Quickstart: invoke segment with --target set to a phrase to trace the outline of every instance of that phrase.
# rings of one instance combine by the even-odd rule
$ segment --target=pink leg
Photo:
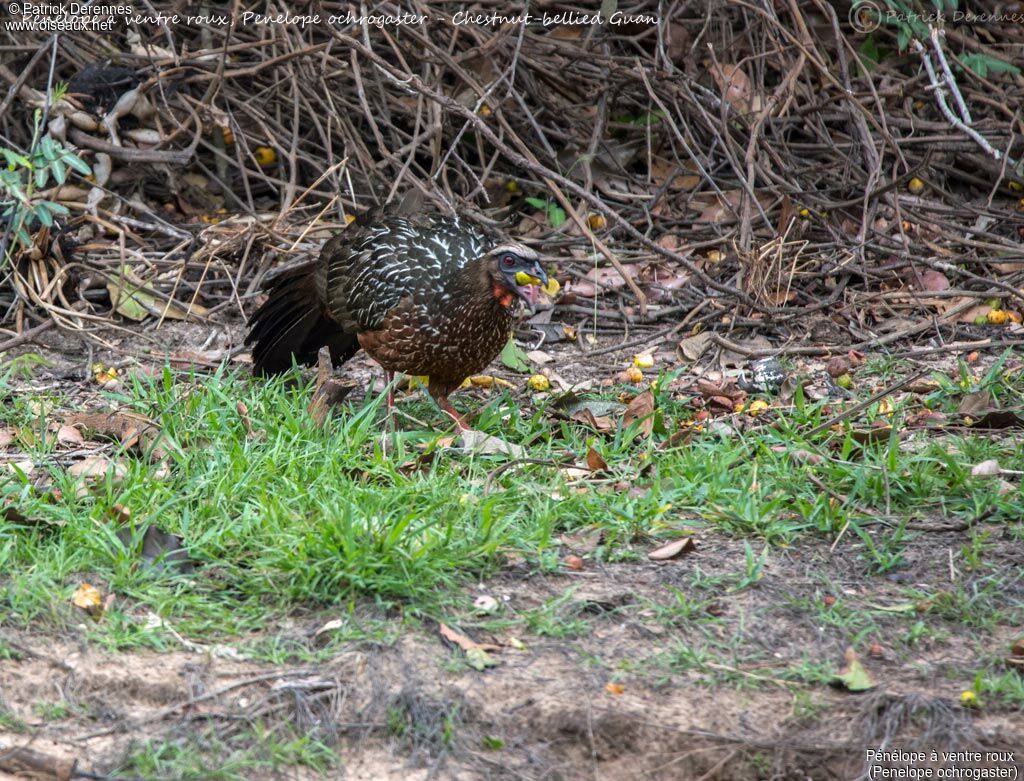
[[[386,404],[388,417],[392,417],[393,409],[395,404],[394,383],[394,372],[390,371],[385,371],[385,377],[387,392]]]
[[[459,414],[455,407],[453,406],[451,401],[447,400],[447,395],[439,395],[433,397],[437,400],[437,404],[445,414],[455,421],[455,425],[459,427],[459,431],[469,431],[469,427]]]

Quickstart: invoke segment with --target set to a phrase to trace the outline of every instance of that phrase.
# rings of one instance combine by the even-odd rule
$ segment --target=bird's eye
[[[505,254],[501,260],[502,265],[507,268],[510,268],[516,265],[517,259],[515,255],[509,254]]]

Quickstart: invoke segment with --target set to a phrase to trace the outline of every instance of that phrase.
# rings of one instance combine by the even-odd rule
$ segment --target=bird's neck
[[[457,293],[479,299],[487,299],[492,302],[497,310],[510,311],[515,306],[516,296],[514,289],[510,288],[502,275],[495,273],[490,264],[477,262],[469,264],[462,269],[453,283]]]

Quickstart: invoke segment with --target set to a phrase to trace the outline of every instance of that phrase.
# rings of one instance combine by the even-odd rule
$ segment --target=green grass
[[[839,434],[828,430],[807,441],[800,435],[832,413],[798,395],[794,407],[757,419],[739,416],[727,433],[697,433],[689,443],[667,448],[667,438],[695,412],[688,399],[658,391],[660,424],[649,439],[633,428],[603,436],[508,395],[457,402],[481,411],[475,427],[527,447],[527,456],[558,464],[522,464],[501,473],[484,495],[488,475],[508,458],[454,453],[439,446],[445,419],[428,403],[403,404],[413,417],[437,423],[438,430],[405,431],[384,441],[379,398],[344,406],[320,430],[305,412],[309,389],[283,380],[262,383],[226,370],[207,376],[177,375],[166,369],[162,377],[132,380],[108,403],[151,415],[161,426],[170,474],[159,477],[160,465],[137,453],[114,454],[128,469],[122,482],[106,480],[82,496],[67,473],[48,423],[61,419],[68,400],[18,393],[0,412],[0,425],[16,426],[23,451],[38,465],[33,475],[9,474],[0,485],[3,499],[35,523],[0,523],[0,623],[60,627],[84,623],[70,596],[83,580],[119,597],[101,622],[84,621],[89,637],[107,647],[175,648],[176,641],[154,615],[184,636],[204,643],[263,631],[295,612],[326,607],[352,618],[318,649],[263,635],[246,649],[266,660],[314,659],[330,652],[330,642],[393,636],[393,629],[354,619],[356,606],[400,607],[406,619],[444,618],[461,610],[463,587],[499,571],[511,555],[525,560],[534,573],[560,569],[559,533],[598,527],[604,536],[592,562],[643,560],[645,551],[682,533],[721,534],[742,540],[746,553],[727,570],[704,574],[697,559],[691,590],[667,594],[654,613],[688,622],[714,599],[760,587],[768,561],[809,537],[831,541],[841,533],[843,550],[856,550],[860,577],[882,577],[906,567],[907,549],[923,535],[907,528],[907,521],[972,521],[985,510],[987,517],[964,534],[956,563],[972,579],[930,596],[935,614],[973,626],[1021,620],[1020,581],[994,592],[993,534],[1021,535],[1018,493],[1000,494],[998,481],[971,478],[971,465],[990,457],[1011,469],[1024,469],[1024,451],[1013,439],[915,434],[901,439],[898,404],[892,437],[859,445],[851,431],[884,414],[870,410]],[[591,617],[577,611],[569,594],[505,619],[530,632],[551,637],[585,637]],[[983,377],[948,383],[924,400],[933,408],[953,411],[961,395],[984,386],[1003,401],[1021,391],[1021,378],[998,367]],[[181,538],[196,569],[188,574],[138,555],[143,531],[152,524]],[[607,459],[610,474],[571,484],[558,467],[568,456],[580,463],[591,445]],[[824,621],[864,638],[876,627],[874,614],[852,607],[844,618],[838,608]],[[131,543],[118,534],[114,505],[130,509]],[[257,434],[249,435],[237,405],[243,402]],[[815,465],[793,456],[811,450],[825,458]],[[33,488],[43,474],[60,493]],[[18,379],[10,371],[0,386],[5,395]]]

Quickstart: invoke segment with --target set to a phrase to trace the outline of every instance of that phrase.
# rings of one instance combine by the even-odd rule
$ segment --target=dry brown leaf
[[[57,440],[62,445],[70,447],[78,447],[84,445],[84,439],[78,428],[65,424],[60,426],[57,432]]]
[[[751,111],[752,107],[751,95],[751,86],[749,78],[743,70],[734,64],[720,63],[714,63],[708,70],[716,84],[723,99],[738,112],[745,114]]]
[[[662,561],[669,560],[696,550],[696,544],[692,537],[685,537],[667,543],[648,553],[648,559],[655,561]]]
[[[649,389],[640,393],[630,401],[623,415],[623,427],[627,428],[634,422],[641,421],[640,430],[644,436],[649,436],[653,430],[655,401],[653,394]]]
[[[486,651],[499,652],[502,650],[502,646],[489,643],[479,643],[456,631],[443,623],[439,623],[439,632],[443,638],[456,645],[463,650],[467,652],[474,649],[478,649]]]
[[[589,447],[586,457],[587,466],[592,472],[602,472],[607,471],[608,465],[604,458],[593,447]]]
[[[981,390],[967,395],[963,398],[958,406],[957,412],[962,415],[977,418],[979,417],[990,408],[991,400],[989,393],[985,390]]]
[[[109,474],[115,483],[120,482],[127,473],[127,469],[123,463],[114,461],[105,455],[91,455],[71,465],[67,470],[68,474],[83,481],[90,482],[96,482],[102,480]]]
[[[712,344],[712,336],[710,332],[702,332],[695,335],[685,338],[679,342],[678,348],[683,357],[692,362],[699,360]]]
[[[16,436],[16,429],[9,427],[0,428],[0,448],[6,449],[14,440]]]
[[[164,448],[158,444],[163,435],[155,421],[141,414],[125,411],[93,413],[77,413],[68,417],[66,425],[76,427],[90,437],[97,436],[113,439],[126,448],[134,449],[141,454],[149,454],[152,461],[161,460],[166,454]]]

